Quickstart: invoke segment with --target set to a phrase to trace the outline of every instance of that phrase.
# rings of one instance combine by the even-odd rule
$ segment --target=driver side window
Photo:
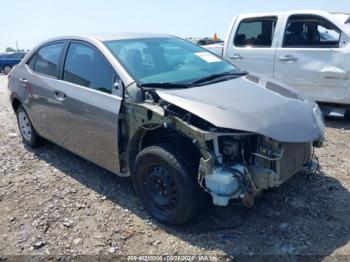
[[[115,78],[115,74],[114,70],[107,60],[103,56],[103,55],[94,48],[88,45],[81,43],[76,42],[72,42],[69,46],[66,57],[64,65],[63,80],[92,89],[109,94],[112,93],[112,90]]]

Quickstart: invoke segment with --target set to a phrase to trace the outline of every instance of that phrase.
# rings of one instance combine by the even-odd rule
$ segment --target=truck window
[[[339,42],[341,34],[340,30],[334,25],[332,23],[321,17],[312,15],[292,15],[288,20],[284,36],[283,47],[293,47],[300,48],[304,47],[311,48],[318,48],[339,47]]]
[[[242,20],[239,25],[234,40],[234,45],[238,47],[271,47],[277,21],[277,17],[261,17],[257,18],[251,18]]]

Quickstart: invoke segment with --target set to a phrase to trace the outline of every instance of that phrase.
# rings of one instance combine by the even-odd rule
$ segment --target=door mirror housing
[[[122,83],[121,79],[118,79],[113,83],[112,94],[118,96],[123,97],[123,81]]]
[[[118,90],[118,89],[122,87],[122,85],[120,81],[116,81],[118,82],[114,82],[113,87],[113,88]]]

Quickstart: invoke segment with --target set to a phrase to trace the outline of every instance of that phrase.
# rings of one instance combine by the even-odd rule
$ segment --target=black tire
[[[24,143],[30,145],[31,147],[35,147],[40,145],[43,143],[43,139],[38,135],[33,126],[27,113],[23,107],[24,106],[19,105],[16,111],[17,121],[20,133],[21,133],[22,139]],[[23,113],[28,122],[27,125],[28,130],[30,130],[30,132],[25,132],[23,129],[23,122],[21,126],[21,124],[20,117],[23,116]],[[27,135],[30,134],[30,136]]]
[[[346,110],[346,112],[344,118],[345,120],[349,121],[350,119],[350,108],[349,106]]]
[[[180,151],[167,144],[162,144],[145,148],[137,155],[133,171],[133,183],[137,194],[143,205],[150,215],[163,223],[171,225],[182,225],[191,222],[197,214],[201,203],[201,194],[199,186],[196,180],[197,175],[193,173],[193,169],[190,164],[189,160],[184,158]]]
[[[5,75],[9,74],[10,70],[11,72],[12,67],[10,66],[5,66],[3,69],[3,71]]]

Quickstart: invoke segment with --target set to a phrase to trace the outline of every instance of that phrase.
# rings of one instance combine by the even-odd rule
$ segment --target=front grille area
[[[312,156],[312,143],[282,143],[283,153],[282,158],[276,161],[276,172],[280,178],[280,183],[282,183],[290,177],[297,172],[301,170],[304,165],[311,160]]]

